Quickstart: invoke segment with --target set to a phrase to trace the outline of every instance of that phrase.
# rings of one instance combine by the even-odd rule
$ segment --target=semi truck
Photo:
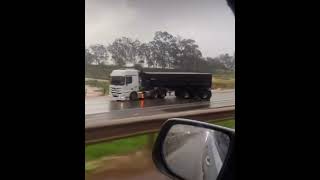
[[[117,70],[113,70],[110,75],[111,78],[110,89],[109,91],[113,101],[114,100],[120,101],[125,100],[135,100],[147,98],[155,99],[156,98],[162,99],[166,97],[168,93],[174,92],[175,96],[178,98],[188,99],[193,98],[200,98],[206,100],[211,99],[212,74],[208,73],[182,72],[145,72],[134,69],[119,69]]]

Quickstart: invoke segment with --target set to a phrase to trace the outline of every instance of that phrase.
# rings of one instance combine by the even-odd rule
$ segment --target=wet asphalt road
[[[93,120],[100,117],[102,115],[108,120],[113,120],[127,118],[132,117],[145,116],[165,113],[185,111],[188,110],[202,109],[220,107],[225,106],[234,105],[235,101],[235,97],[234,90],[226,90],[222,91],[213,91],[212,97],[210,101],[177,99],[175,96],[168,96],[164,99],[149,99],[137,101],[129,101],[119,102],[110,100],[110,97],[106,96],[86,98],[85,106],[86,120]]]

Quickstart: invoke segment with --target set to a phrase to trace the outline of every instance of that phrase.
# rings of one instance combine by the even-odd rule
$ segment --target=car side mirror
[[[235,130],[219,126],[197,121],[184,119],[175,118],[169,120],[163,124],[156,141],[153,150],[153,160],[159,171],[173,179],[186,180],[217,180],[226,179],[232,179],[230,174],[233,169],[233,155]]]
[[[235,0],[227,0],[228,5],[232,11],[235,16]]]

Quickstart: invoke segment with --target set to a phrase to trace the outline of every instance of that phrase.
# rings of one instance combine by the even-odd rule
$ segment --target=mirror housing
[[[227,0],[228,5],[232,11],[235,16],[235,0]]]
[[[230,141],[226,155],[224,161],[220,170],[217,176],[216,180],[233,179],[234,177],[234,167],[233,169],[234,163],[234,152],[235,134],[235,130],[198,121],[191,120],[178,118],[170,119],[163,124],[158,136],[154,145],[153,152],[152,157],[153,155],[153,160],[158,170],[167,176],[173,179],[183,180],[185,179],[171,168],[167,163],[165,154],[163,151],[165,145],[165,141],[168,134],[174,125],[186,125],[189,127],[195,127],[199,129],[212,130],[216,132],[220,132],[228,136]],[[188,163],[188,157],[186,159],[183,163]],[[188,132],[185,134],[189,134]]]

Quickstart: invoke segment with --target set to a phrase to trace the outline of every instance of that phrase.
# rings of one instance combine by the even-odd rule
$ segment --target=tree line
[[[145,43],[125,37],[115,39],[112,43],[107,46],[100,44],[95,44],[85,48],[85,64],[95,64],[99,65],[103,64],[107,64],[108,59],[111,59],[114,64],[118,66],[124,66],[128,64],[138,65],[139,64],[144,64],[149,68],[163,68],[178,69],[188,71],[196,71],[201,72],[212,71],[212,68],[219,70],[234,70],[235,66],[235,57],[228,54],[223,54],[215,58],[209,57],[203,57],[198,45],[196,44],[195,40],[189,39],[184,39],[179,36],[173,36],[167,32],[157,31],[155,33],[152,41]]]

